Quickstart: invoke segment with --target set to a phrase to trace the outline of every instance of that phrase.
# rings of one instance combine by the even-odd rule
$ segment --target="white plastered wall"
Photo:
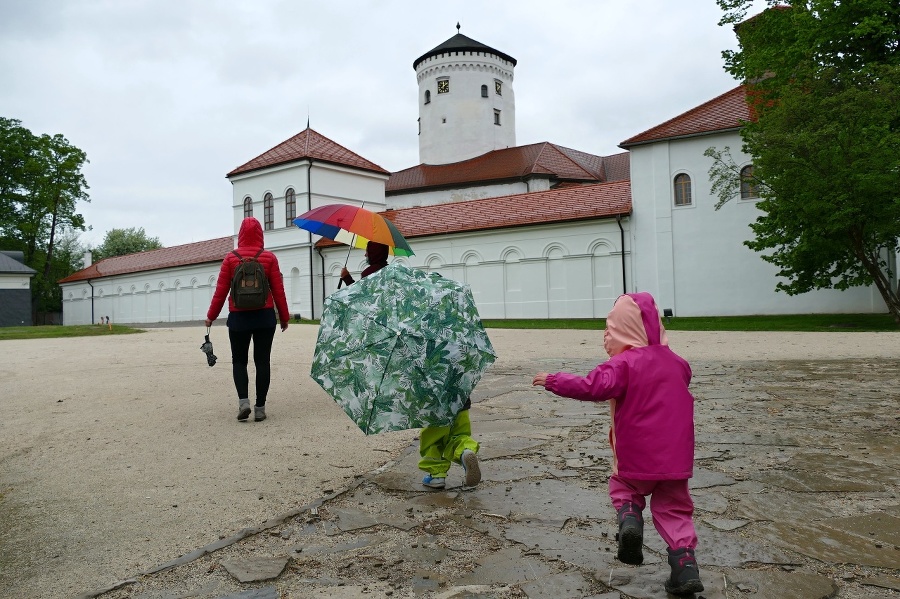
[[[614,218],[571,223],[435,236],[409,240],[416,254],[408,258],[390,258],[469,284],[482,318],[605,318],[615,300],[623,291],[623,270],[622,233]],[[337,289],[339,272],[347,256],[347,248],[329,248],[323,252],[325,265],[324,289],[328,295]],[[348,268],[356,279],[366,264],[362,251],[355,250],[350,254]],[[627,250],[624,256],[626,273],[632,267]],[[623,219],[625,241],[629,238],[628,219]]]
[[[692,316],[821,313],[866,313],[887,311],[875,287],[855,288],[846,291],[820,290],[796,296],[775,291],[777,268],[761,259],[760,255],[742,244],[753,235],[749,226],[761,213],[753,200],[732,199],[717,211],[714,207],[718,200],[711,192],[708,172],[713,160],[702,154],[711,145],[722,151],[727,146],[738,165],[750,164],[750,157],[740,152],[741,140],[737,131],[631,147],[631,175],[633,211],[632,242],[635,270],[634,289],[648,291],[655,295],[660,309],[673,308],[675,315]],[[674,177],[680,173],[689,174],[692,185],[692,206],[674,207]]]

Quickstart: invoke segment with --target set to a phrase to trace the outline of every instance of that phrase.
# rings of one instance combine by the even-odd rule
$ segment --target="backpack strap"
[[[234,249],[233,248],[232,253],[236,255],[242,263],[245,261],[245,258]],[[253,259],[257,261],[259,257],[264,249],[265,248],[261,248],[256,254]]]

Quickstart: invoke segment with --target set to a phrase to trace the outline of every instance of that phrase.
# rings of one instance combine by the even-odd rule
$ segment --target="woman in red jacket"
[[[241,260],[232,252],[226,255],[222,263],[215,290],[207,313],[206,326],[210,327],[221,311],[228,296],[229,302],[229,314],[227,319],[232,355],[233,377],[239,403],[238,421],[246,421],[250,414],[248,365],[250,345],[253,341],[253,356],[256,372],[256,399],[254,409],[254,420],[258,422],[266,419],[265,407],[270,381],[270,359],[272,344],[276,328],[276,306],[282,332],[288,328],[289,314],[282,277],[276,256],[264,248],[264,234],[258,219],[249,217],[244,219],[239,230],[237,253],[246,258],[255,256],[262,250],[257,259],[264,269],[271,291],[262,309],[238,309],[229,294],[234,273]]]

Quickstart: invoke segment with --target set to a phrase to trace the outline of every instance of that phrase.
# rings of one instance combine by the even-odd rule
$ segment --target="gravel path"
[[[155,328],[138,335],[1,342],[0,397],[6,418],[0,422],[0,592],[9,597],[70,597],[166,562],[217,539],[312,502],[400,455],[415,439],[417,430],[366,437],[308,376],[317,330],[313,325],[295,325],[275,338],[268,421],[237,423],[226,330],[214,327],[212,338],[220,363],[209,369],[199,348],[206,330],[200,327]],[[896,359],[900,354],[900,333],[726,333],[670,332],[670,346],[690,361],[832,360],[846,358]],[[532,331],[492,329],[488,332],[500,358],[493,368],[509,369],[551,361],[600,359],[601,335],[599,331]],[[530,389],[531,371],[522,368],[522,390]]]

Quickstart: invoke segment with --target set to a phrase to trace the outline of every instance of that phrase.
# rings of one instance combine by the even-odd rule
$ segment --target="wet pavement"
[[[644,565],[630,567],[615,560],[615,514],[606,492],[611,455],[607,440],[608,406],[559,398],[526,384],[537,370],[586,372],[596,364],[588,361],[540,360],[503,370],[489,369],[472,398],[473,435],[480,443],[482,483],[473,488],[462,488],[462,468],[453,467],[443,491],[422,488],[416,445],[374,472],[360,473],[347,489],[324,489],[321,500],[237,533],[226,532],[219,541],[118,583],[79,596],[109,599],[375,597],[663,599],[667,568],[664,545],[645,510]],[[714,363],[693,362],[697,439],[695,475],[691,482],[700,544],[696,552],[705,589],[696,598],[886,599],[900,596],[900,360],[868,360]]]

